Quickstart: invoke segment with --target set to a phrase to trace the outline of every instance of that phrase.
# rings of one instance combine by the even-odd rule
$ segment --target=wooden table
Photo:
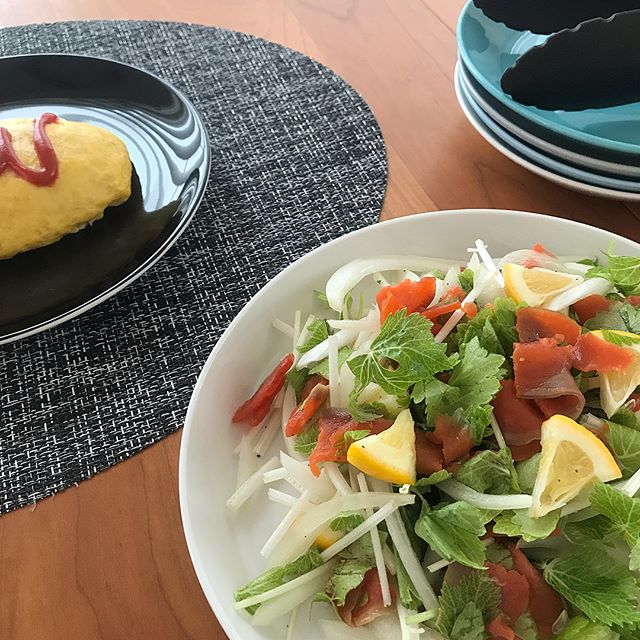
[[[507,208],[541,212],[579,220],[640,240],[639,207],[586,197],[546,182],[499,155],[470,127],[458,107],[453,90],[453,75],[456,58],[455,24],[464,0],[153,0],[0,0],[3,25],[48,21],[119,18],[176,20],[222,26],[261,36],[305,52],[338,72],[364,96],[378,117],[387,144],[390,174],[383,218],[431,210],[476,207]],[[0,640],[221,640],[225,637],[202,595],[190,563],[181,529],[177,485],[180,432],[116,467],[54,497],[0,518]]]

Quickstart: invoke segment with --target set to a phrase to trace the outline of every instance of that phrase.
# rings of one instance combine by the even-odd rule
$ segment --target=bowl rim
[[[635,244],[640,252],[640,243],[605,229],[573,220],[550,215],[518,210],[482,208],[440,210],[410,214],[377,223],[348,233],[323,244],[310,251],[291,263],[260,289],[242,309],[225,330],[209,354],[199,374],[190,399],[184,423],[180,447],[178,476],[180,511],[184,536],[193,568],[203,593],[214,615],[230,640],[242,640],[233,621],[237,614],[225,607],[204,569],[199,553],[188,504],[187,463],[187,456],[191,439],[193,418],[206,377],[235,328],[251,310],[253,301],[267,296],[272,288],[279,287],[292,271],[299,268],[329,245],[333,246],[349,242],[352,238],[366,234],[372,229],[379,226],[388,227],[401,226],[409,220],[420,219],[425,221],[434,216],[443,217],[454,215],[459,216],[475,216],[481,214],[502,214],[517,219],[541,218],[579,228],[599,231],[608,234],[614,239],[618,239]]]

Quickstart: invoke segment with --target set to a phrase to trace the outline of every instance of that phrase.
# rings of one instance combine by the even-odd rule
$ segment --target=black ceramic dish
[[[568,28],[574,27],[586,20],[599,17],[606,18],[616,13],[640,8],[640,0],[562,0],[554,2],[542,2],[538,0],[474,0],[474,4],[484,12],[492,20],[503,23],[510,28],[520,31],[529,31],[542,34],[550,34]]]
[[[496,99],[478,83],[460,58],[459,64],[466,80],[482,98],[488,104],[505,118],[520,128],[525,130],[537,137],[556,145],[579,154],[594,157],[614,163],[638,166],[638,158],[636,154],[617,151],[595,146],[569,138],[537,124],[528,119],[524,118]]]
[[[640,49],[637,45],[640,28],[640,9],[617,14],[607,19],[597,18],[583,22],[575,28],[562,31],[550,36],[543,44],[532,48],[517,59],[514,65],[505,71],[501,83],[503,91],[522,104],[548,110],[578,111],[611,107],[640,101]]]
[[[81,231],[67,236],[55,244],[0,261],[0,344],[42,331],[76,316],[104,301],[135,280],[160,258],[187,227],[203,196],[209,172],[210,152],[207,132],[199,115],[187,98],[164,81],[144,71],[115,61],[71,55],[35,55],[0,58],[0,119],[15,117],[33,117],[48,110],[67,120],[85,121],[110,130],[126,143],[133,166],[132,196],[124,205],[106,210],[104,218]]]

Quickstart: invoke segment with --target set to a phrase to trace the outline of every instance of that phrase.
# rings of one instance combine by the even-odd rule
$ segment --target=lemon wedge
[[[531,306],[541,306],[564,291],[582,282],[583,278],[577,275],[563,273],[537,267],[528,268],[512,263],[504,263],[503,268],[503,274],[505,282],[505,289],[508,296],[518,303],[524,302]]]
[[[539,518],[565,505],[584,489],[597,481],[607,482],[621,477],[622,473],[612,455],[603,442],[587,429],[566,416],[556,415],[543,422],[541,429],[542,456],[533,491],[533,504],[530,511],[531,517]]]
[[[388,429],[378,434],[368,436],[351,444],[347,453],[347,461],[360,470],[374,478],[395,484],[413,484],[416,479],[416,457],[414,423],[409,408],[401,411],[392,426]]]
[[[608,417],[614,415],[624,404],[630,396],[640,384],[640,344],[624,346],[636,354],[634,362],[623,371],[612,371],[600,374],[600,397],[601,405]],[[619,335],[638,339],[640,336],[632,333],[617,330],[611,332]],[[602,330],[592,331],[592,334],[604,340]]]

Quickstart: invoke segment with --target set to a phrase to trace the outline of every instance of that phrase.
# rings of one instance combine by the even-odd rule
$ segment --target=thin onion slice
[[[255,492],[264,486],[263,477],[264,473],[278,468],[278,459],[274,457],[269,460],[250,476],[232,495],[226,502],[226,507],[235,512],[239,510]]]
[[[550,301],[543,305],[544,308],[555,311],[561,311],[568,308],[571,305],[591,295],[599,294],[604,295],[613,290],[613,284],[604,278],[590,278],[570,288],[551,299]]]
[[[482,494],[453,479],[448,479],[438,484],[438,488],[451,497],[457,500],[466,502],[480,509],[495,509],[499,510],[516,509],[523,509],[530,508],[532,504],[532,496],[527,494],[513,495],[504,495]]]
[[[355,340],[360,331],[349,329],[342,329],[314,347],[301,356],[296,365],[298,369],[304,368],[315,362],[322,360],[328,357],[329,349],[329,341],[333,340],[338,349],[348,345]]]

